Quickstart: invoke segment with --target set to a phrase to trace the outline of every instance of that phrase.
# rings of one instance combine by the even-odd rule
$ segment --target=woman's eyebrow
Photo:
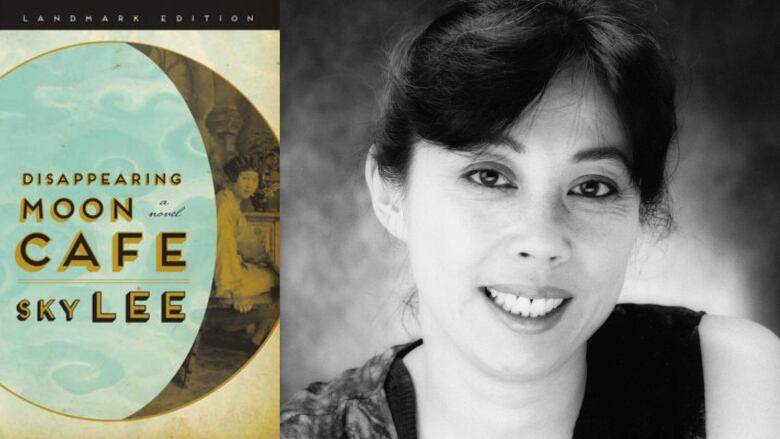
[[[505,146],[518,153],[524,153],[527,147],[521,142],[519,142],[512,138],[508,136],[502,136],[499,140],[497,146]]]
[[[515,140],[508,136],[502,136],[494,142],[486,142],[478,145],[478,147],[473,151],[468,152],[467,154],[475,159],[482,158],[486,156],[498,156],[502,157],[506,156],[502,153],[505,148],[520,154],[524,153],[526,149],[524,144]]]
[[[579,151],[573,155],[572,161],[576,163],[586,161],[611,160],[616,160],[620,162],[629,170],[632,168],[632,161],[622,149],[616,146],[608,145],[603,146],[598,146]]]

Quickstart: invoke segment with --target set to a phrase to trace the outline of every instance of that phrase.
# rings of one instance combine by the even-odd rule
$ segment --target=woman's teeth
[[[516,315],[533,318],[543,317],[562,304],[564,300],[563,298],[541,298],[531,299],[502,292],[489,288],[485,288],[494,302],[506,311]]]

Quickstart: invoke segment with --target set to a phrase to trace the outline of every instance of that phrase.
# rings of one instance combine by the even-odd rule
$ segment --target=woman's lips
[[[573,294],[567,290],[560,288],[549,286],[536,287],[519,284],[493,284],[485,286],[485,288],[502,293],[525,297],[530,299],[541,298],[560,298],[565,299],[573,297]]]

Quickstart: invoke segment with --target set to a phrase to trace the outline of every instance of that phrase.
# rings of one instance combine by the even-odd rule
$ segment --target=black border
[[[221,0],[217,2],[177,1],[127,1],[97,0],[62,1],[58,2],[51,0],[43,1],[3,0],[0,4],[0,29],[11,30],[212,30],[278,30],[280,19],[280,0]],[[60,21],[55,21],[54,16],[59,16]],[[181,16],[181,21],[177,21],[177,16]],[[43,17],[43,22],[39,22],[39,17]],[[167,21],[161,20],[164,14]]]

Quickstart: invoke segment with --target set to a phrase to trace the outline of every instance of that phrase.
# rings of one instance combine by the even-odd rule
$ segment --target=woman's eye
[[[467,176],[471,181],[480,185],[488,187],[496,187],[503,188],[512,187],[511,183],[501,172],[490,169],[480,169],[469,172]]]
[[[589,198],[603,198],[615,194],[617,191],[614,186],[605,182],[597,180],[589,180],[579,184],[570,190],[570,193],[576,195]]]

